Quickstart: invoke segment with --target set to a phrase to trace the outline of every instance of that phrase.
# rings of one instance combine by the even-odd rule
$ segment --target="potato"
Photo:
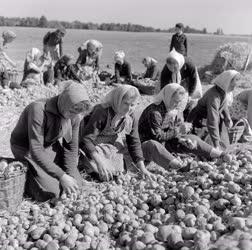
[[[98,227],[100,230],[100,232],[104,234],[108,232],[108,226],[104,221],[100,221],[98,225]]]
[[[37,228],[30,232],[30,235],[34,241],[35,240],[40,239],[42,235],[43,235],[46,230],[45,228],[41,227],[37,227]]]
[[[146,246],[143,242],[139,241],[137,241],[133,243],[131,247],[132,250],[144,250]]]
[[[155,242],[156,239],[155,238],[153,233],[151,232],[146,232],[141,236],[141,240],[144,244],[148,245],[146,244],[151,244],[151,243]]]
[[[184,240],[193,240],[194,238],[194,236],[197,231],[197,229],[193,227],[186,227],[182,229],[182,236]]]
[[[63,229],[61,227],[55,226],[51,226],[49,230],[49,233],[51,237],[55,239],[59,239],[64,233],[63,234]]]
[[[37,240],[35,245],[38,249],[42,249],[46,248],[46,247],[48,243],[45,241],[40,239],[38,241]]]
[[[56,241],[50,241],[45,248],[45,250],[58,250],[59,248],[59,246]]]

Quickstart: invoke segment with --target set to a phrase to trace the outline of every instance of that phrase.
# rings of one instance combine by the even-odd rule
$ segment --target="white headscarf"
[[[114,60],[117,61],[119,61],[123,63],[125,56],[124,50],[123,52],[122,50],[120,51],[115,52]]]
[[[101,50],[103,47],[102,43],[97,40],[93,39],[92,39],[85,41],[81,46],[81,48],[82,50],[87,49],[88,46],[94,46],[96,49]]]
[[[158,95],[154,97],[154,103],[158,105],[159,104],[162,102],[164,102],[166,109],[169,110],[172,108],[171,105],[172,95],[173,97],[174,93],[180,90],[185,90],[185,97],[183,100],[184,103],[183,104],[180,111],[182,111],[185,109],[188,99],[188,94],[184,88],[184,87],[180,85],[177,83],[172,83],[168,84],[160,91]]]
[[[163,120],[162,124],[162,128],[166,128],[173,124],[177,116],[182,113],[185,109],[188,101],[188,94],[184,88],[184,87],[180,85],[177,83],[171,83],[166,85],[154,99],[154,103],[157,104],[161,104],[159,103],[164,102],[167,111]],[[175,92],[180,91],[178,90],[182,90],[184,91],[184,95],[181,101],[177,107],[172,107],[172,98]]]
[[[172,72],[172,82],[179,83],[180,85],[181,81],[181,75],[180,71],[183,66],[185,62],[185,59],[183,55],[179,53],[173,48],[171,52],[168,55],[167,59],[170,58],[174,59],[178,64],[179,65],[179,69],[178,72]]]
[[[117,87],[108,93],[104,98],[102,102],[102,106],[105,108],[110,107],[112,107],[115,112],[118,113],[120,109],[120,107],[122,103],[123,97],[130,91],[134,92],[134,96],[135,96],[138,98],[140,96],[139,92],[137,88],[133,86],[125,84],[124,84]]]
[[[111,91],[106,95],[102,101],[101,105],[105,108],[112,107],[112,108],[116,114],[112,120],[111,125],[112,128],[116,127],[119,121],[124,117],[129,118],[128,114],[126,114],[123,116],[120,114],[119,113],[122,102],[125,95],[130,91],[136,98],[137,99],[140,95],[140,94],[137,88],[133,86],[124,84],[117,87]],[[129,126],[132,126],[132,123],[131,119],[127,119],[126,124],[127,122],[131,123]]]
[[[144,62],[145,60],[148,66],[157,64],[158,63],[157,60],[151,57],[145,57],[143,60]]]
[[[235,70],[227,70],[223,72],[214,79],[213,78],[212,84],[213,84],[219,87],[226,93],[227,93],[232,80],[233,80],[234,77],[239,74],[239,72]]]
[[[27,52],[26,59],[28,62],[32,62],[37,61],[34,59],[39,59],[37,58],[41,55],[41,51],[40,50],[36,48],[33,48]]]

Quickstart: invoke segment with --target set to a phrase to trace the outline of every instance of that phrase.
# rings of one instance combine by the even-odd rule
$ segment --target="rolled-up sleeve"
[[[48,154],[47,150],[49,150],[44,147],[44,112],[42,107],[41,104],[36,104],[32,105],[28,115],[28,131],[30,150],[31,158],[43,169],[50,175],[55,178],[60,179],[63,174],[65,173],[59,166],[54,163],[54,159],[51,158]]]
[[[79,116],[73,120],[72,121],[72,138],[71,142],[67,143],[63,138],[64,157],[64,162],[66,169],[68,169],[70,170],[77,167],[78,161],[78,156],[79,138],[79,132],[80,118]]]
[[[214,147],[219,147],[220,138],[219,129],[219,125],[220,119],[219,115],[220,103],[220,99],[216,97],[210,97],[207,103],[207,125],[208,131],[213,143]]]
[[[130,134],[126,135],[126,141],[129,153],[134,163],[144,160],[142,150],[141,144],[138,131],[138,121],[135,116],[131,117],[133,118],[132,130],[131,130]]]
[[[163,120],[161,114],[157,111],[152,111],[150,114],[150,127],[152,135],[152,137],[156,140],[160,142],[164,142],[177,136],[174,129],[169,129],[169,127],[167,131],[164,131],[162,128],[162,122]]]

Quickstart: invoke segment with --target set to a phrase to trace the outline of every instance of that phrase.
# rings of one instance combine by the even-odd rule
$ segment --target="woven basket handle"
[[[23,168],[23,164],[22,163],[17,161],[12,161],[14,162],[9,163],[7,167],[5,169],[3,174],[4,178],[8,178],[9,176],[9,171],[11,167],[18,167]]]

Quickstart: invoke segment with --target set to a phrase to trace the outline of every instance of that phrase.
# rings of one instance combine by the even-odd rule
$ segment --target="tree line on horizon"
[[[76,21],[70,22],[64,21],[48,20],[44,15],[39,18],[33,17],[27,17],[23,18],[19,17],[8,17],[0,16],[0,26],[10,26],[29,27],[52,28],[57,28],[61,25],[67,29],[74,29],[95,30],[114,31],[137,32],[166,32],[173,33],[175,30],[175,28],[162,29],[156,28],[158,29],[152,27],[129,23],[125,24],[117,23],[103,23],[99,24],[91,22],[84,22]],[[187,33],[208,34],[206,27],[201,30],[192,28],[187,25],[184,29],[184,32]]]

